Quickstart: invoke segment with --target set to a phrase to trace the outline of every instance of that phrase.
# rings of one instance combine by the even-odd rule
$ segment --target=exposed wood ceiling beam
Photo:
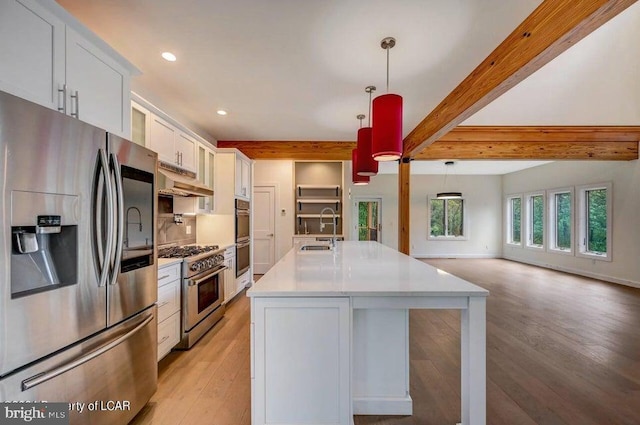
[[[637,0],[546,0],[530,15],[468,76],[430,113],[418,125],[404,140],[404,156],[413,157],[422,152],[426,147],[440,139],[459,124],[504,93],[603,24],[633,4]]]
[[[630,126],[571,126],[567,127],[479,126],[459,126],[413,158],[420,160],[457,159],[498,159],[527,160],[539,159],[544,160],[629,160],[638,159],[638,141],[640,141],[640,127]],[[218,147],[236,147],[252,159],[335,160],[351,160],[351,150],[355,148],[355,142],[317,141],[218,141]]]

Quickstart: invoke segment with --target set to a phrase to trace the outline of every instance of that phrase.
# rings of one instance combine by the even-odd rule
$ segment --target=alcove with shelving
[[[342,191],[343,169],[342,162],[299,161],[294,163],[294,171],[295,179],[294,183],[295,197],[295,235],[333,235],[333,214],[325,208],[330,208],[335,214],[336,235],[342,235],[342,221],[343,206]],[[321,218],[325,226],[321,231]]]

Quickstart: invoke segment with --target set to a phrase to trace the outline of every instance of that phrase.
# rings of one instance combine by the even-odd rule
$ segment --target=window
[[[544,197],[544,193],[535,193],[527,195],[527,241],[526,246],[528,247],[537,249],[544,248],[544,212],[545,208]]]
[[[563,253],[571,254],[573,251],[572,235],[573,221],[573,190],[569,188],[552,190],[548,193],[549,213],[549,249]]]
[[[511,196],[507,197],[507,244],[522,245],[522,198],[521,194],[516,196]]]
[[[435,198],[428,198],[429,206],[429,239],[465,239],[466,235],[464,210],[465,206],[463,199],[439,199]]]
[[[612,188],[611,182],[595,185],[582,186],[578,187],[579,231],[578,239],[579,255],[581,256],[604,260],[611,261],[611,236],[612,204],[611,200]]]

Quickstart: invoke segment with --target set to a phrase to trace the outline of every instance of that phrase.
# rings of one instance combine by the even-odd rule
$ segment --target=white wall
[[[507,195],[543,189],[549,189],[611,181],[613,185],[612,252],[612,261],[608,262],[546,252],[537,252],[522,248],[517,248],[504,244],[503,253],[506,258],[614,282],[640,287],[640,191],[638,187],[640,180],[640,160],[624,162],[593,161],[589,162],[569,161],[561,161],[505,175],[503,179],[503,194]]]
[[[410,233],[411,255],[415,257],[456,257],[461,258],[484,257],[500,257],[502,252],[502,191],[501,176],[457,176],[448,176],[447,188],[461,191],[465,199],[468,222],[468,239],[463,241],[438,241],[428,240],[427,205],[427,195],[443,190],[444,175],[412,175],[410,183],[411,189]],[[398,244],[398,174],[372,176],[369,186],[357,186],[349,185],[347,190],[350,195],[350,202],[346,202],[349,208],[349,216],[354,205],[353,197],[382,197],[382,243],[397,250]],[[345,164],[345,175],[351,176],[350,161]],[[351,236],[350,230],[344,234]]]
[[[276,210],[275,219],[275,256],[276,262],[291,249],[294,229],[294,218],[295,212],[293,179],[293,161],[289,160],[258,160],[254,162],[253,177],[253,182],[254,186],[268,185],[275,185],[276,189],[275,210]],[[283,208],[285,211],[284,216],[281,212]]]

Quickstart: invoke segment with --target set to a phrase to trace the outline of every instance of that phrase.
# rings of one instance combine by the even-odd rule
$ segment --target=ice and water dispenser
[[[12,218],[11,293],[14,298],[48,290],[63,286],[76,284],[78,279],[78,242],[76,209],[78,200],[77,196],[16,191],[12,192]]]

